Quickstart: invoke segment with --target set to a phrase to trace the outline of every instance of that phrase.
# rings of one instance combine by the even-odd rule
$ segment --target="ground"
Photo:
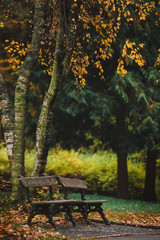
[[[63,220],[63,215],[60,215],[55,218],[54,219],[57,225],[57,229],[53,229],[51,225],[45,221],[48,220],[43,216],[37,216],[33,220],[34,223],[30,228],[27,224],[28,209],[20,205],[16,209],[9,208],[3,208],[0,214],[0,239],[16,240],[27,239],[38,239],[36,240],[45,239],[63,239],[72,238],[73,240],[73,235],[75,235],[75,238],[81,238],[88,239],[93,237],[95,235],[99,236],[101,235],[106,236],[110,234],[111,235],[127,234],[127,232],[134,234],[138,233],[142,233],[151,232],[160,234],[160,213],[125,213],[105,212],[106,216],[111,222],[111,226],[105,226],[101,222],[99,215],[94,213],[90,215],[90,219],[94,220],[93,222],[94,226],[92,227],[88,226],[87,224],[82,222],[81,216],[79,215],[74,216],[77,221],[77,225],[74,229],[71,224]],[[88,238],[86,237],[88,233]]]

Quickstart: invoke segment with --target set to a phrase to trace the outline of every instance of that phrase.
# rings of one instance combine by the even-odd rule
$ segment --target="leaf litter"
[[[0,239],[10,239],[8,240],[17,239],[17,240],[26,239],[24,240],[33,239],[37,240],[44,239],[60,239],[64,240],[68,238],[64,235],[63,235],[58,232],[53,228],[51,226],[47,221],[45,217],[41,215],[36,216],[33,220],[32,226],[28,226],[27,223],[28,214],[25,210],[23,206],[19,206],[18,210],[12,209],[3,209],[0,214]],[[139,225],[148,227],[153,226],[160,228],[160,213],[150,213],[142,212],[138,213],[112,212],[105,212],[106,217],[113,223],[126,224],[132,224],[136,226],[140,226]],[[97,220],[101,220],[101,219],[98,213],[92,213],[88,216],[92,219]],[[67,222],[62,219],[63,215],[60,215],[55,218],[54,216],[54,220],[61,218],[62,220],[56,222],[56,224],[67,224]],[[76,218],[80,220],[81,219],[79,215],[75,215]]]

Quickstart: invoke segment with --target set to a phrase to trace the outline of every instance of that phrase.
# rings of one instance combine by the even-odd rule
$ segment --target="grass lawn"
[[[148,212],[148,213],[152,212],[156,213],[160,213],[160,203],[148,202],[146,202],[138,200],[125,200],[112,197],[107,197],[95,195],[94,196],[93,194],[92,199],[104,199],[108,200],[108,203],[104,203],[103,205],[105,210],[109,211],[122,212]],[[88,195],[88,199],[89,198],[92,196]]]

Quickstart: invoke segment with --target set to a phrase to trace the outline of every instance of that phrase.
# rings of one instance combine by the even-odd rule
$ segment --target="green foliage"
[[[77,152],[73,150],[63,150],[59,148],[55,148],[50,151],[48,156],[48,160],[46,168],[46,174],[66,176],[67,177],[75,177],[79,178],[84,179],[88,186],[89,191],[92,192],[102,193],[108,195],[115,196],[117,191],[117,159],[116,154],[110,151],[99,151],[95,153],[88,152],[83,149],[79,149]],[[145,174],[145,168],[144,161],[137,161],[136,156],[134,161],[134,154],[133,157],[131,156],[128,161],[129,183],[129,188],[132,198],[140,198],[143,191]],[[34,159],[34,150],[26,152],[26,165],[27,175],[30,175],[32,171]]]
[[[50,150],[48,157],[48,160],[46,168],[46,175],[59,175],[67,177],[74,177],[84,179],[87,185],[90,192],[94,192],[110,196],[116,196],[117,188],[117,156],[111,151],[99,151],[95,153],[82,148],[77,151],[73,150],[64,150],[58,147]],[[144,186],[145,174],[145,165],[146,155],[145,151],[140,153],[136,153],[129,155],[128,160],[129,191],[132,199],[139,199],[141,198]],[[0,152],[0,175],[9,174],[9,164],[7,160],[7,155],[6,148],[1,145]],[[27,150],[25,157],[26,175],[30,176],[33,170],[35,155],[35,150]],[[160,190],[159,185],[160,179],[157,177],[156,182],[156,191],[159,200],[160,197]],[[160,161],[157,159],[157,176],[160,171]]]
[[[131,198],[139,198],[139,196],[141,196],[144,186],[145,172],[145,164],[142,163],[144,162],[136,162],[134,165],[133,163],[130,159],[128,162],[128,175],[129,187],[129,191],[131,195]]]
[[[10,169],[9,161],[8,160],[7,149],[5,148],[3,143],[0,143],[0,175],[4,175],[5,173],[9,173]]]
[[[143,163],[146,162],[147,157],[147,153],[146,150],[142,150],[141,152],[137,152],[132,154],[132,155],[129,156],[129,158],[133,163],[136,162],[136,163],[143,162]]]

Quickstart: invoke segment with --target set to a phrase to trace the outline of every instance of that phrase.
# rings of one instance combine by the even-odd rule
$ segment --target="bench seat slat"
[[[52,205],[56,204],[57,205],[66,204],[70,203],[70,204],[78,202],[77,200],[54,200],[52,201],[39,201],[41,202],[37,201],[34,201],[30,204],[35,205],[51,205],[54,204]]]
[[[106,200],[80,200],[82,201],[78,201],[78,203],[87,204],[95,204],[98,203],[96,204],[102,203],[109,202]]]

